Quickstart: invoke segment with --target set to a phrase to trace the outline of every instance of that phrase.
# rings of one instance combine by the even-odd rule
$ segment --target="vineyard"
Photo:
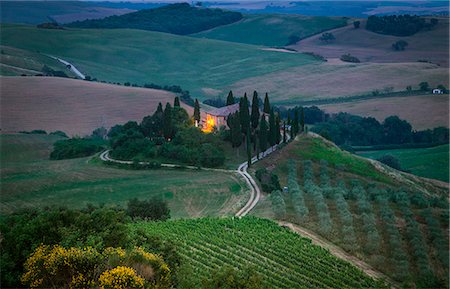
[[[361,179],[348,179],[339,168],[339,164],[331,165],[326,161],[296,160],[290,159],[285,166],[279,166],[287,171],[287,192],[276,191],[271,194],[272,208],[275,218],[296,223],[318,233],[327,239],[340,246],[348,252],[365,260],[373,266],[395,280],[407,286],[414,286],[413,283],[420,288],[448,287],[448,228],[448,202],[446,198],[420,192],[412,192],[405,188],[394,188],[378,183],[368,183]]]
[[[132,234],[144,235],[148,238],[159,236],[164,239],[173,241],[178,247],[178,251],[185,262],[193,267],[193,274],[196,280],[201,280],[210,276],[212,272],[228,265],[241,270],[252,267],[262,276],[264,288],[362,288],[385,287],[381,282],[373,280],[352,265],[332,255],[326,250],[316,245],[312,245],[310,240],[302,237],[285,228],[279,226],[273,221],[251,217],[239,218],[226,218],[222,219],[206,218],[191,220],[182,220],[152,223],[145,222],[130,224]]]

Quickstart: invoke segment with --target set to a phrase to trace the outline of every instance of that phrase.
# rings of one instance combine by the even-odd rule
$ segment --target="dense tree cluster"
[[[74,138],[66,139],[57,141],[54,145],[52,151],[50,155],[50,159],[55,160],[67,159],[83,157],[92,155],[102,150],[106,147],[106,142],[102,139],[97,138],[93,137],[89,137],[83,138],[76,137]]]
[[[368,17],[366,25],[366,29],[374,32],[379,33],[397,36],[409,36],[414,34],[425,28],[430,28],[434,27],[438,23],[437,19],[431,19],[430,22],[426,22],[425,18],[420,17],[415,15],[399,15],[377,16],[373,15]]]
[[[353,56],[350,54],[343,54],[342,56],[341,54],[340,60],[345,61],[343,62],[359,63],[360,63],[360,61],[357,57]]]
[[[201,8],[193,7],[186,3],[176,3],[153,9],[144,9],[139,11],[118,16],[111,16],[101,19],[94,19],[75,22],[65,25],[69,27],[90,28],[123,28],[138,29],[156,31],[182,35],[190,34],[213,28],[222,25],[230,24],[239,20],[243,17],[241,13],[216,9]]]
[[[434,144],[448,143],[449,135],[449,128],[439,127],[432,130],[414,131],[411,126],[407,121],[403,120],[396,116],[387,117],[382,123],[378,122],[375,118],[369,117],[362,117],[353,115],[346,113],[339,113],[334,115],[327,117],[327,121],[316,123],[312,130],[330,139],[337,144],[341,145],[345,144],[355,146],[387,145],[396,144],[408,144],[412,143],[423,144],[423,143]]]
[[[405,50],[406,46],[408,46],[408,42],[407,42],[404,40],[400,40],[396,41],[396,42],[392,44],[392,48],[397,51],[401,51]]]

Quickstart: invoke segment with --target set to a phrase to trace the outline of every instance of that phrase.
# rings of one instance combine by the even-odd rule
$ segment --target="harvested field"
[[[321,105],[320,108],[330,113],[345,112],[357,115],[374,117],[381,122],[387,117],[393,115],[397,115],[401,118],[406,120],[411,123],[414,129],[419,130],[442,126],[449,127],[449,122],[448,118],[449,114],[449,95],[421,95],[419,96],[395,97],[389,98],[371,99],[367,100],[336,104]]]
[[[144,116],[154,113],[159,102],[173,102],[175,94],[164,91],[151,89],[128,87],[72,79],[51,77],[1,77],[1,131],[27,131],[35,129],[43,129],[47,131],[61,130],[70,135],[84,135],[89,134],[96,128],[103,126],[108,128],[114,125],[133,120],[140,121]],[[189,107],[185,106],[190,114],[192,111]]]
[[[327,58],[338,58],[342,55],[348,53],[359,58],[363,62],[379,62],[383,63],[390,62],[415,62],[419,60],[425,60],[439,64],[444,67],[448,67],[449,63],[449,22],[448,18],[440,17],[438,26],[429,31],[425,30],[408,37],[401,37],[379,34],[369,31],[365,29],[365,21],[361,22],[361,29],[354,29],[353,25],[331,30],[336,40],[327,44],[319,40],[321,35],[317,35],[303,40],[290,47],[302,52],[313,52],[321,55]],[[409,44],[404,51],[396,51],[392,49],[391,45],[400,39],[405,41]]]

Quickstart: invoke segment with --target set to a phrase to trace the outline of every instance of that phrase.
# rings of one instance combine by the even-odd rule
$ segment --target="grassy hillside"
[[[193,96],[204,97],[211,93],[224,92],[224,88],[239,80],[283,70],[294,67],[317,62],[311,57],[300,54],[283,53],[271,51],[264,51],[255,46],[212,40],[178,36],[163,33],[135,30],[110,29],[106,30],[64,30],[60,31],[41,29],[27,26],[11,25],[2,25],[2,41],[4,45],[15,47],[30,51],[45,53],[57,56],[71,62],[83,73],[99,79],[115,82],[148,83],[166,84],[170,85],[177,84],[190,91]],[[254,84],[251,91],[255,90],[260,85]]]
[[[311,51],[329,58],[338,58],[342,55],[348,53],[359,58],[363,62],[415,62],[419,60],[424,60],[439,64],[444,67],[449,65],[449,21],[448,17],[441,17],[439,21],[438,25],[430,30],[424,30],[408,37],[399,37],[374,33],[365,29],[365,22],[363,21],[360,29],[354,29],[353,25],[331,31],[337,40],[328,43],[324,43],[319,40],[320,35],[305,39],[292,46],[292,48],[302,51]],[[404,51],[396,51],[392,49],[391,45],[399,40],[405,40],[408,44]]]
[[[122,28],[139,29],[164,32],[183,35],[194,33],[205,30],[239,21],[242,17],[242,13],[228,11],[217,9],[213,9],[194,7],[187,3],[176,3],[152,9],[146,9],[119,16],[112,16],[101,19],[79,21],[67,24],[68,27],[91,28],[115,28],[113,29]]]
[[[448,127],[449,123],[448,117],[449,113],[449,99],[448,95],[412,95],[405,97],[395,97],[372,99],[342,103],[321,105],[320,108],[329,113],[347,112],[355,115],[375,117],[378,121],[383,121],[387,116],[396,115],[403,119],[407,120],[416,130],[431,129],[440,126]],[[406,100],[409,105],[404,105]]]
[[[245,43],[257,45],[274,46],[281,46],[288,45],[291,36],[296,36],[299,40],[320,32],[342,26],[346,24],[347,20],[343,18],[334,17],[314,17],[297,15],[277,14],[265,14],[263,15],[246,15],[241,21],[228,25],[219,27],[206,31],[195,34],[194,36],[198,37],[222,40],[234,42]]]
[[[340,150],[333,145],[320,138],[302,135],[283,149],[256,164],[251,171],[267,168],[279,176],[281,187],[288,186],[288,192],[263,196],[262,200],[251,214],[292,222],[313,231],[341,247],[353,255],[363,259],[374,267],[410,288],[413,283],[420,284],[426,288],[442,286],[425,282],[430,273],[446,285],[448,266],[448,249],[445,245],[448,240],[448,188],[438,187],[431,182],[425,182],[416,178],[406,176]]]
[[[136,171],[111,168],[85,158],[56,161],[50,161],[49,156],[52,145],[58,138],[53,136],[40,135],[0,134],[0,143],[2,148],[0,157],[1,167],[2,198],[0,204],[0,210],[2,214],[7,214],[23,209],[56,205],[62,205],[73,208],[85,207],[87,203],[96,204],[108,204],[125,205],[128,200],[135,197],[145,199],[157,196],[167,200],[173,218],[233,215],[247,199],[246,185],[236,175],[213,172],[181,170],[158,170]]]
[[[436,146],[438,147],[415,149],[407,149],[387,150],[363,152],[357,154],[368,158],[375,159],[387,154],[393,155],[399,159],[402,169],[407,170],[416,175],[429,178],[432,178],[447,182],[449,181],[449,145]]]
[[[70,77],[76,77],[65,65],[50,57],[38,53],[11,47],[0,45],[0,76],[7,76],[30,75],[42,74],[42,70],[45,65],[56,71],[62,71]]]
[[[103,126],[108,128],[116,124],[124,123],[130,120],[141,121],[144,116],[154,113],[159,102],[173,104],[175,94],[159,90],[128,87],[71,79],[51,77],[5,77],[1,79],[2,85],[2,102],[1,111],[2,119],[1,130],[6,131],[17,131],[39,129],[50,131],[61,130],[70,135],[88,135],[96,128]],[[193,112],[191,108],[184,105],[190,114]]]
[[[380,286],[375,281],[348,263],[331,255],[327,250],[312,244],[310,240],[303,238],[271,221],[249,217],[239,219],[212,219],[184,220],[152,223],[146,222],[131,224],[132,235],[158,236],[165,240],[171,240],[178,246],[179,251],[185,262],[193,268],[192,277],[198,282],[204,278],[208,278],[212,272],[226,265],[243,270],[252,267],[262,276],[264,288],[364,288]]]

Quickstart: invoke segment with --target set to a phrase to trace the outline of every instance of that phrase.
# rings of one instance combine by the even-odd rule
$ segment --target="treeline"
[[[384,145],[423,144],[441,144],[448,143],[449,139],[449,128],[441,127],[419,131],[413,130],[411,125],[405,120],[400,119],[398,116],[389,116],[381,123],[374,118],[370,117],[362,117],[341,112],[337,114],[327,117],[327,121],[315,123],[313,131],[334,142],[338,145],[363,146]]]
[[[414,15],[407,15],[400,15],[378,16],[373,15],[368,17],[366,25],[366,29],[374,32],[379,33],[397,36],[409,36],[414,34],[425,28],[430,29],[438,24],[438,19],[434,18],[430,19],[430,22],[426,22],[425,18]]]
[[[91,28],[123,28],[149,30],[175,34],[184,35],[195,33],[213,28],[219,26],[233,23],[242,19],[242,14],[238,12],[225,11],[220,9],[213,9],[193,7],[186,3],[176,3],[153,9],[144,9],[139,11],[118,16],[111,16],[101,19],[96,19],[80,21],[67,24],[68,27]]]

